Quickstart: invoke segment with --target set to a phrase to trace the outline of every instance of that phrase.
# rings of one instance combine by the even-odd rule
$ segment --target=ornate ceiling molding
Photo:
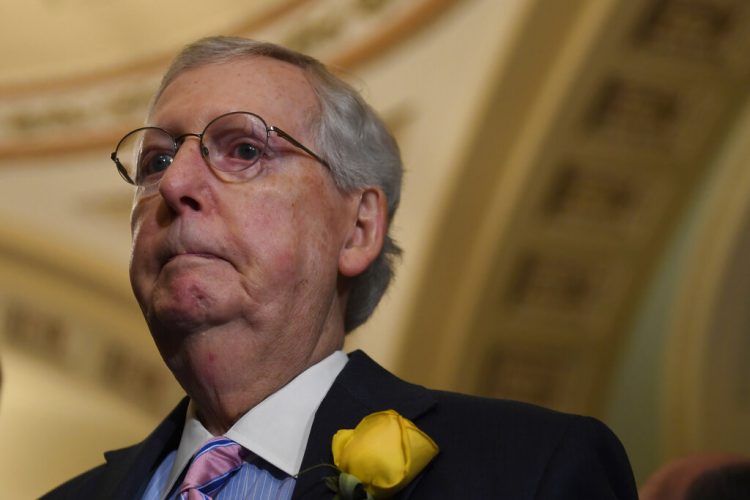
[[[173,377],[156,354],[146,355],[125,342],[119,337],[103,334],[118,326],[98,324],[89,319],[55,311],[26,297],[12,296],[0,296],[0,337],[4,349],[11,349],[43,362],[76,380],[101,388],[130,402],[157,417],[169,410],[182,393]],[[149,337],[145,327],[129,330],[130,335]],[[123,313],[111,317],[112,323],[122,319]]]
[[[425,385],[525,400],[563,409],[594,414],[600,412],[618,350],[628,332],[628,320],[690,194],[708,170],[721,142],[723,132],[732,125],[738,103],[746,101],[750,84],[750,60],[737,56],[737,48],[750,46],[750,4],[742,0],[579,0],[573,4],[542,0],[533,7],[511,58],[497,78],[498,86],[470,143],[462,174],[435,237],[412,319],[406,323],[407,339],[400,373]]]
[[[102,388],[129,401],[156,416],[167,412],[180,393],[178,386],[149,342],[149,334],[135,300],[120,276],[105,263],[46,242],[34,241],[3,226],[0,231],[0,282],[4,284],[0,292],[0,347],[20,352],[33,359],[37,359],[82,383]]]
[[[161,76],[173,53],[114,70],[51,83],[6,86],[0,89],[0,158],[47,155],[110,146],[122,132],[136,126],[142,122],[150,97],[158,85]],[[229,34],[276,41],[316,56],[336,68],[350,68],[383,54],[388,49],[424,28],[459,0],[323,0],[315,1],[289,0],[231,28]]]

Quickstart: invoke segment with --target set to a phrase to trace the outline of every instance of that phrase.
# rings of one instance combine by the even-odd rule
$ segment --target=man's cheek
[[[158,273],[157,264],[154,257],[154,252],[149,250],[146,240],[138,233],[134,237],[131,252],[129,271],[131,286],[138,302],[142,304],[147,300],[153,286]]]
[[[148,232],[145,227],[145,223],[143,217],[138,217],[136,213],[134,212],[131,218],[131,269],[134,264],[143,265],[142,259],[143,249]]]
[[[134,197],[133,202],[131,209],[130,219],[131,227],[131,234],[134,236],[138,230],[138,228],[143,222],[147,207],[147,200],[142,199],[137,193]]]
[[[143,270],[134,259],[130,269],[130,277],[131,287],[138,302],[142,307],[147,300],[149,293],[149,288],[147,285],[147,280],[144,279]]]

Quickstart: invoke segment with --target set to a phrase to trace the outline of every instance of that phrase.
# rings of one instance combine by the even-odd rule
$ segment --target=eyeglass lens
[[[157,183],[173,160],[180,146],[193,135],[200,139],[201,153],[212,167],[219,171],[232,173],[245,171],[257,163],[266,148],[268,137],[268,130],[264,121],[258,116],[245,112],[234,112],[216,118],[207,125],[202,134],[186,134],[176,138],[162,128],[146,127],[133,131],[122,139],[116,149],[116,160],[129,181],[141,187]]]

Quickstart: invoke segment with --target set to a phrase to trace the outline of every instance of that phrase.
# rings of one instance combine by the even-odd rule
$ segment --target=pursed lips
[[[173,261],[179,259],[187,258],[194,259],[204,259],[211,260],[222,259],[222,257],[212,250],[203,245],[195,245],[176,244],[172,245],[167,245],[163,246],[158,254],[158,260],[160,266],[164,266]]]
[[[165,264],[180,258],[190,258],[213,259],[221,259],[217,255],[209,253],[203,252],[182,252],[176,253],[168,257],[164,263]]]
[[[208,244],[197,242],[188,243],[177,238],[171,241],[166,240],[157,253],[157,261],[160,268],[161,268],[177,260],[187,259],[186,264],[191,260],[197,263],[201,260],[206,262],[213,261],[224,261],[233,265],[230,259],[226,258],[225,253]]]

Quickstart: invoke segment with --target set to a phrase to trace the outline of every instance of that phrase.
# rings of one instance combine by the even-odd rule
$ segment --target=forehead
[[[277,125],[286,130],[301,133],[319,109],[317,97],[303,70],[289,63],[264,57],[248,57],[225,62],[205,65],[182,72],[167,86],[154,107],[150,120],[151,124],[173,129],[196,131],[218,115],[232,111],[251,111],[263,117],[269,125]]]

